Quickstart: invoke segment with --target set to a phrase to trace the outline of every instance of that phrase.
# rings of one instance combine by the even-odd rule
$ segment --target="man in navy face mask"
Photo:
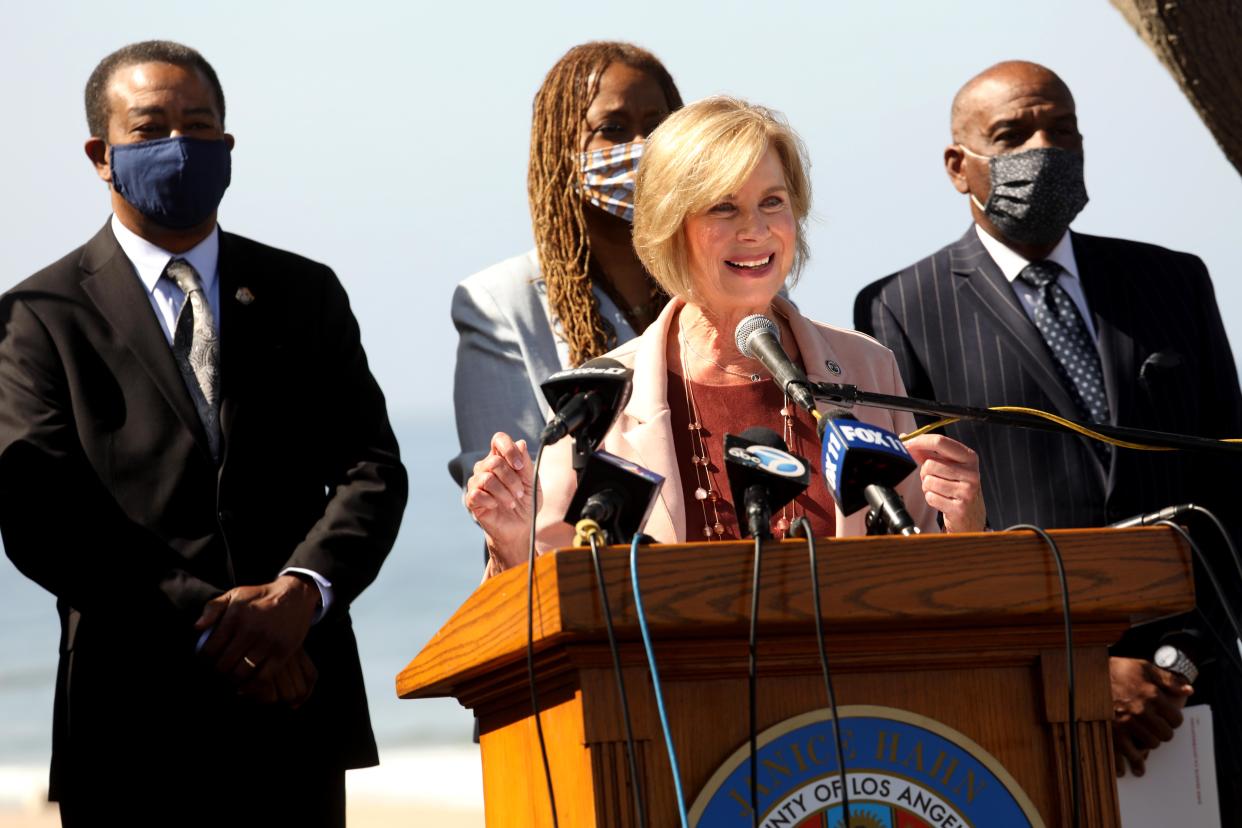
[[[344,290],[330,268],[220,230],[215,215],[230,180],[233,137],[224,131],[224,96],[216,73],[200,54],[176,43],[151,41],[125,47],[102,60],[87,85],[88,156],[109,190],[113,215],[93,239],[0,298],[0,523],[6,552],[22,571],[56,596],[62,631],[50,790],[66,826],[108,824],[344,825],[344,770],[377,762],[348,607],[374,578],[396,535],[408,487],[380,390],[370,373]]]
[[[1205,266],[1197,257],[1145,244],[1072,232],[1068,227],[1087,203],[1083,149],[1073,97],[1058,75],[1037,64],[1014,61],[994,65],[966,83],[952,101],[952,142],[944,151],[945,168],[955,189],[966,197],[973,223],[962,238],[919,262],[862,290],[855,304],[855,324],[894,350],[910,395],[971,406],[1024,405],[1083,420],[1219,438],[1242,436],[1242,402],[1236,369]],[[1158,453],[1113,449],[1070,435],[960,423],[945,432],[978,451],[990,524],[997,529],[1024,522],[1051,528],[1103,526],[1131,515],[1191,501],[1210,506],[1228,521],[1234,512],[1239,463],[1186,452]],[[1213,701],[1220,791],[1227,815],[1237,813],[1242,727],[1236,692],[1242,680],[1223,654],[1234,638],[1208,583],[1203,582],[1196,615],[1163,626],[1132,630],[1111,660],[1116,768],[1142,774],[1147,753],[1172,737],[1186,702]],[[1159,659],[1169,670],[1151,663],[1162,644],[1169,644],[1179,656]],[[1217,571],[1233,571],[1232,563],[1221,556]]]
[[[231,153],[235,139],[223,129],[223,96],[215,77],[199,66],[150,61],[116,68],[108,78],[92,77],[91,97],[87,107],[93,135],[84,146],[101,179],[110,184],[114,214],[125,228],[172,253],[187,251],[215,232],[216,210],[231,179]]]

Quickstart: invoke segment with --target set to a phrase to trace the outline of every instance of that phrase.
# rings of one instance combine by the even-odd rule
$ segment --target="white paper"
[[[1221,828],[1216,777],[1211,709],[1207,704],[1183,709],[1184,721],[1175,731],[1174,738],[1151,752],[1147,758],[1145,776],[1135,777],[1130,773],[1117,780],[1122,828],[1166,828],[1170,826],[1192,826],[1196,828]]]

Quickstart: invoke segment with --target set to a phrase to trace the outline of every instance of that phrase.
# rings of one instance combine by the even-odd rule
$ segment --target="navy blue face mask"
[[[185,137],[171,137],[128,144],[111,145],[111,174],[113,189],[143,215],[157,224],[174,229],[187,229],[206,221],[217,208],[231,180],[231,151],[225,140],[208,140]]]

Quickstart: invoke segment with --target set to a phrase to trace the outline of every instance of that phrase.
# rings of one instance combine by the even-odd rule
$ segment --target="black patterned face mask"
[[[1052,244],[1058,240],[1088,201],[1083,172],[1083,153],[1053,147],[1039,148],[1008,154],[983,156],[962,146],[963,151],[976,157],[988,159],[991,189],[986,203],[981,203],[972,193],[971,198],[1005,237],[1021,244]]]

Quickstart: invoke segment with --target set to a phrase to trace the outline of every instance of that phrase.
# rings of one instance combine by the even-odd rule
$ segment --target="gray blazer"
[[[534,249],[524,254],[500,262],[467,278],[456,288],[452,302],[452,318],[459,335],[454,386],[454,401],[460,453],[448,463],[449,471],[459,486],[464,486],[476,462],[488,452],[493,433],[503,430],[516,439],[526,439],[532,456],[538,449],[537,436],[551,413],[538,385],[549,375],[568,366],[568,344],[555,333],[550,320],[545,285]],[[628,321],[608,295],[597,287],[594,291],[602,315],[613,323],[619,345],[636,336]]]

